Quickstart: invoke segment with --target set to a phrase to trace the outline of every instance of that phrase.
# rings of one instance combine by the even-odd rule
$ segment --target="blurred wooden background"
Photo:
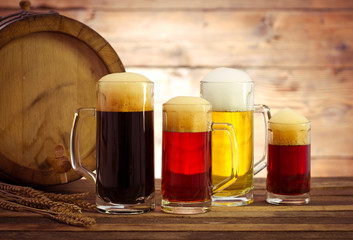
[[[161,104],[176,95],[199,95],[199,83],[203,76],[213,69],[220,66],[242,68],[250,74],[255,83],[255,102],[268,105],[273,113],[283,107],[290,107],[303,114],[312,121],[312,176],[353,176],[353,0],[216,0],[212,1],[194,0],[130,0],[126,1],[106,0],[63,0],[57,1],[31,0],[32,10],[42,12],[53,10],[84,23],[92,28],[105,38],[117,52],[127,70],[140,73],[155,81],[156,136],[156,176],[160,178]],[[19,11],[18,0],[0,0],[0,17]],[[255,125],[255,150],[258,157],[263,147],[263,133],[261,120],[258,115]],[[265,176],[264,170],[259,176]]]

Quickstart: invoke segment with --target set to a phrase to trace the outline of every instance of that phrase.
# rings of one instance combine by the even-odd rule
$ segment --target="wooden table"
[[[261,239],[261,238],[284,239],[318,238],[323,239],[342,239],[353,238],[353,177],[348,178],[312,178],[312,195],[310,204],[305,206],[275,206],[265,203],[265,178],[255,178],[255,201],[252,205],[243,207],[214,207],[210,213],[196,215],[175,215],[162,213],[160,209],[160,180],[156,181],[157,206],[155,211],[140,215],[111,215],[96,213],[87,213],[87,216],[95,217],[97,224],[89,228],[75,227],[59,223],[36,214],[25,212],[14,212],[0,209],[0,239],[88,239],[215,239],[238,238]],[[67,184],[48,188],[45,191],[69,193],[90,191],[94,192],[94,186],[86,180],[81,180]]]

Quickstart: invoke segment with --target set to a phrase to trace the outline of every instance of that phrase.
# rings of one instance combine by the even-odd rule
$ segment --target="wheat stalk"
[[[81,212],[81,208],[91,210],[96,209],[96,206],[88,202],[81,200],[88,196],[88,193],[68,194],[67,195],[63,194],[48,193],[28,187],[16,186],[0,182],[0,208],[15,211],[28,211],[38,213],[46,216],[59,222],[77,226],[83,226],[87,227],[95,224],[95,220],[92,218],[83,216]]]
[[[80,226],[90,226],[95,224],[96,222],[93,218],[87,217],[77,214],[71,213],[61,212],[55,215],[50,215],[49,217],[58,221],[64,223],[71,225]]]
[[[74,213],[70,212],[61,212],[49,211],[37,209],[31,207],[25,206],[12,202],[7,201],[2,199],[0,199],[0,208],[6,209],[7,210],[18,211],[22,211],[26,210],[32,212],[41,214],[51,218],[60,222],[65,223],[70,225],[87,227],[95,224],[96,223],[94,219],[89,217],[86,217],[81,214]]]
[[[13,211],[20,211],[24,208],[20,206],[20,205],[12,203],[2,199],[0,199],[0,208]]]
[[[3,190],[9,192],[16,193],[19,195],[29,197],[36,197],[41,198],[45,197],[42,191],[36,190],[30,187],[26,187],[13,185],[0,182],[0,190]]]
[[[76,212],[81,212],[81,208],[78,206],[72,203],[61,202],[57,202],[53,201],[46,197],[38,196],[35,198],[27,198],[22,196],[14,195],[16,194],[5,192],[7,191],[0,190],[0,196],[5,196],[9,198],[11,198],[11,200],[26,206],[37,208],[45,209],[45,208],[49,209],[51,207],[62,207],[68,209],[69,211]]]
[[[79,200],[77,200],[73,202],[73,203],[83,209],[88,210],[92,210],[96,211],[97,209],[96,205],[85,201]]]
[[[71,202],[77,200],[79,200],[84,199],[88,197],[89,193],[85,193],[69,194],[62,194],[48,193],[44,193],[44,197],[45,196],[54,201]]]
[[[3,183],[5,182],[0,182],[0,190],[3,190],[9,192],[17,193],[17,194],[22,196],[29,197],[48,198],[54,201],[70,202],[71,201],[77,200],[84,199],[88,197],[89,193],[78,193],[72,194],[48,193],[28,187],[19,186]]]

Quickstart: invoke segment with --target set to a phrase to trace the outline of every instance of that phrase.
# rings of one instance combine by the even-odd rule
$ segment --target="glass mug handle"
[[[239,161],[237,148],[237,144],[235,136],[235,131],[233,125],[228,123],[212,123],[211,129],[217,131],[226,131],[228,134],[231,150],[231,174],[230,176],[219,183],[217,185],[213,186],[212,191],[213,194],[218,192],[226,188],[231,185],[237,180],[238,174],[238,169]]]
[[[74,170],[78,171],[80,173],[85,177],[95,183],[96,181],[96,174],[86,168],[82,165],[80,154],[79,145],[79,138],[81,126],[84,119],[88,117],[96,117],[96,109],[94,108],[81,108],[79,109],[78,109],[74,116],[73,126],[72,127],[70,139],[70,148],[71,160],[71,164]]]
[[[271,117],[270,109],[269,107],[265,105],[255,104],[254,107],[254,112],[257,113],[261,113],[263,118],[264,123],[265,137],[265,142],[263,155],[259,161],[254,164],[254,175],[255,175],[265,168],[267,165],[267,146],[268,140],[267,136],[268,122]]]

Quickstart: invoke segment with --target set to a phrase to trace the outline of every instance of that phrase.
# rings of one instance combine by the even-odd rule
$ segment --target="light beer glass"
[[[96,205],[100,212],[116,214],[136,214],[150,211],[155,208],[154,194],[155,190],[154,181],[154,118],[153,83],[144,76],[134,73],[115,73],[104,76],[97,83],[97,108],[88,108],[78,109],[74,119],[71,135],[71,163],[74,169],[96,184]],[[97,126],[96,133],[96,150],[97,166],[96,173],[90,171],[83,166],[81,162],[79,147],[79,133],[81,124],[86,117],[96,117]]]
[[[216,192],[221,190],[233,183],[237,177],[232,164],[237,162],[235,153],[236,149],[235,133],[231,124],[223,123],[212,123],[212,105],[207,101],[199,97],[187,97],[181,96],[171,99],[163,104],[163,127],[162,150],[162,200],[161,207],[164,212],[182,214],[192,214],[203,213],[209,211],[211,206],[211,195]],[[212,186],[211,175],[211,131],[221,131],[227,133],[230,151],[229,159],[225,160],[229,162],[230,166],[229,175],[225,176],[216,186]]]
[[[201,82],[200,90],[201,96],[210,102],[213,107],[212,117],[214,122],[226,122],[230,123],[234,126],[238,148],[237,154],[240,162],[237,166],[238,178],[234,183],[218,193],[212,196],[212,204],[215,206],[236,206],[247,205],[253,202],[253,175],[259,172],[266,167],[266,142],[262,158],[254,165],[254,147],[253,124],[254,112],[261,113],[264,119],[265,141],[267,140],[267,122],[270,117],[270,111],[268,107],[264,105],[254,105],[254,84],[249,75],[245,72],[240,70],[228,68],[217,68],[205,76]],[[230,163],[228,160],[230,155],[227,137],[223,132],[212,132],[212,178],[213,184],[219,183],[224,177],[229,175],[230,169]]]

